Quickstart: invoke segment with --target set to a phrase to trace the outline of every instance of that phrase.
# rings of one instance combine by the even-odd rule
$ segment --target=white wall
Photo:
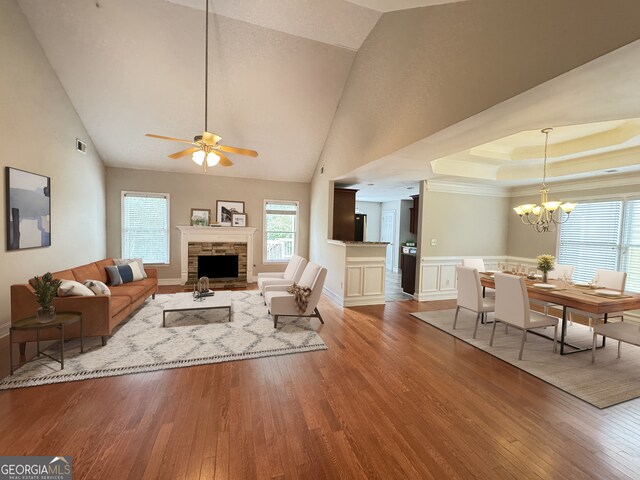
[[[381,202],[356,201],[356,210],[367,215],[366,236],[366,241],[370,241],[375,242],[380,241]]]
[[[77,266],[105,258],[105,172],[104,167],[84,127],[16,2],[12,0],[1,0],[0,5],[0,56],[2,63],[0,70],[0,166],[5,177],[5,167],[8,166],[51,177],[51,247],[12,251],[0,250],[0,330],[3,334],[10,320],[10,284],[24,283],[33,276]],[[86,156],[75,151],[76,138],[83,140],[88,146]],[[6,242],[6,219],[0,222],[0,237]],[[5,212],[5,193],[0,194],[0,211]]]

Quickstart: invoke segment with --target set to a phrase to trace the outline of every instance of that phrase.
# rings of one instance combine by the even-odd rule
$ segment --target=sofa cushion
[[[115,296],[124,296],[128,297],[130,304],[136,301],[146,293],[148,289],[141,285],[134,285],[128,284],[124,285],[112,286],[110,288],[112,297]]]
[[[106,270],[109,276],[111,285],[115,286],[124,284],[143,279],[143,275],[136,261],[125,265],[117,265],[106,267]]]
[[[113,317],[130,305],[130,300],[128,296],[111,296],[110,301],[110,317]]]
[[[72,280],[72,281],[76,280],[72,270],[68,269],[70,270],[65,270],[57,272],[53,272],[51,276],[55,279],[66,280]]]
[[[83,283],[89,279],[99,279],[100,276],[98,267],[95,263],[92,263],[81,266],[72,269],[76,281]]]
[[[95,295],[111,295],[110,291],[106,284],[98,280],[93,280],[89,279],[82,283],[87,287],[92,291],[93,291]]]
[[[142,273],[143,278],[147,278],[147,275],[145,271],[143,262],[142,258],[134,258],[130,259],[113,259],[113,261],[116,266],[129,264],[134,262],[137,263]]]
[[[79,296],[93,296],[95,295],[93,291],[79,282],[71,280],[63,280],[60,285],[56,294],[60,297]]]
[[[105,267],[114,265],[113,259],[107,259],[96,262],[95,263],[98,268],[99,272],[99,276],[97,277],[96,278],[104,283],[108,283],[109,281],[109,277],[105,268]]]
[[[155,290],[157,287],[157,279],[153,278],[145,278],[145,279],[138,281],[132,283],[131,285],[138,286],[144,286],[145,290],[145,291],[153,288]]]

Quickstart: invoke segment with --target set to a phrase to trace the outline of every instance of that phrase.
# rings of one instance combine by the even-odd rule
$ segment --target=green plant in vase
[[[51,273],[49,271],[41,277],[35,277],[29,282],[34,290],[37,301],[40,306],[36,313],[36,316],[40,322],[45,323],[51,320],[55,317],[55,308],[53,305],[53,301],[56,295],[61,282],[62,281],[53,278]]]
[[[548,272],[554,269],[555,263],[555,256],[546,254],[537,256],[537,268],[541,271],[543,275],[542,279],[543,283],[547,283],[548,279]]]

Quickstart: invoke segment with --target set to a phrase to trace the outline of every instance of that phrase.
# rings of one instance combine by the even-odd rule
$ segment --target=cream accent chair
[[[483,298],[479,274],[476,268],[461,266],[456,267],[458,293],[457,298],[457,304],[453,327],[455,330],[457,322],[459,311],[462,308],[476,313],[476,319],[473,337],[475,340],[479,321],[487,313],[494,311],[495,304],[493,299],[487,299]]]
[[[640,347],[640,325],[629,322],[617,322],[614,323],[595,325],[593,331],[592,354],[592,363],[595,363],[596,343],[598,333],[604,337],[609,337],[618,341],[617,359],[621,357],[621,343],[623,342],[635,345]]]
[[[307,260],[295,254],[291,258],[284,272],[264,272],[258,274],[258,286],[262,295],[264,295],[266,285],[284,285],[288,286],[299,281],[304,270],[307,264]]]
[[[311,289],[311,293],[308,298],[308,304],[306,310],[301,314],[299,314],[295,304],[294,295],[290,294],[286,291],[289,286],[281,285],[270,285],[266,287],[265,294],[265,298],[269,313],[273,316],[274,324],[274,328],[277,328],[278,318],[282,316],[305,317],[315,317],[319,319],[322,324],[324,322],[317,308],[318,303],[321,296],[325,280],[327,273],[327,269],[309,261],[299,281],[297,284],[302,287],[307,287]]]
[[[478,272],[486,272],[485,265],[483,259],[479,258],[477,259],[464,259],[462,260],[462,264],[465,268],[466,267],[474,268],[478,270]]]
[[[607,270],[597,270],[595,274],[598,278],[597,286],[598,288],[614,290],[624,293],[626,282],[627,273],[623,272]],[[603,314],[595,316],[593,314],[574,309],[567,309],[568,313],[571,315],[574,313],[589,317],[589,328],[592,329],[594,324],[594,318],[596,321],[604,318]],[[624,319],[624,312],[615,312],[607,315],[607,319],[618,317],[620,317],[622,322]]]
[[[521,360],[528,330],[550,326],[554,326],[553,352],[557,352],[557,341],[558,319],[553,317],[529,310],[529,300],[524,277],[500,273],[495,273],[495,279],[496,295],[495,314],[490,343],[492,347],[495,334],[496,324],[500,322],[523,330],[523,334],[518,359]]]

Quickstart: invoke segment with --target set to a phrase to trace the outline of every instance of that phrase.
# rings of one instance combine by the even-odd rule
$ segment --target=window
[[[558,263],[576,266],[573,280],[584,281],[591,281],[597,269],[615,270],[627,272],[626,290],[640,293],[640,198],[629,200],[612,200],[578,204],[569,221],[560,227]]]
[[[153,264],[169,264],[169,195],[157,193],[122,192],[122,258],[142,258],[144,263]]]
[[[295,252],[297,254],[298,216],[298,202],[265,200],[264,215],[264,229],[265,233],[264,246],[264,262],[287,262]]]

